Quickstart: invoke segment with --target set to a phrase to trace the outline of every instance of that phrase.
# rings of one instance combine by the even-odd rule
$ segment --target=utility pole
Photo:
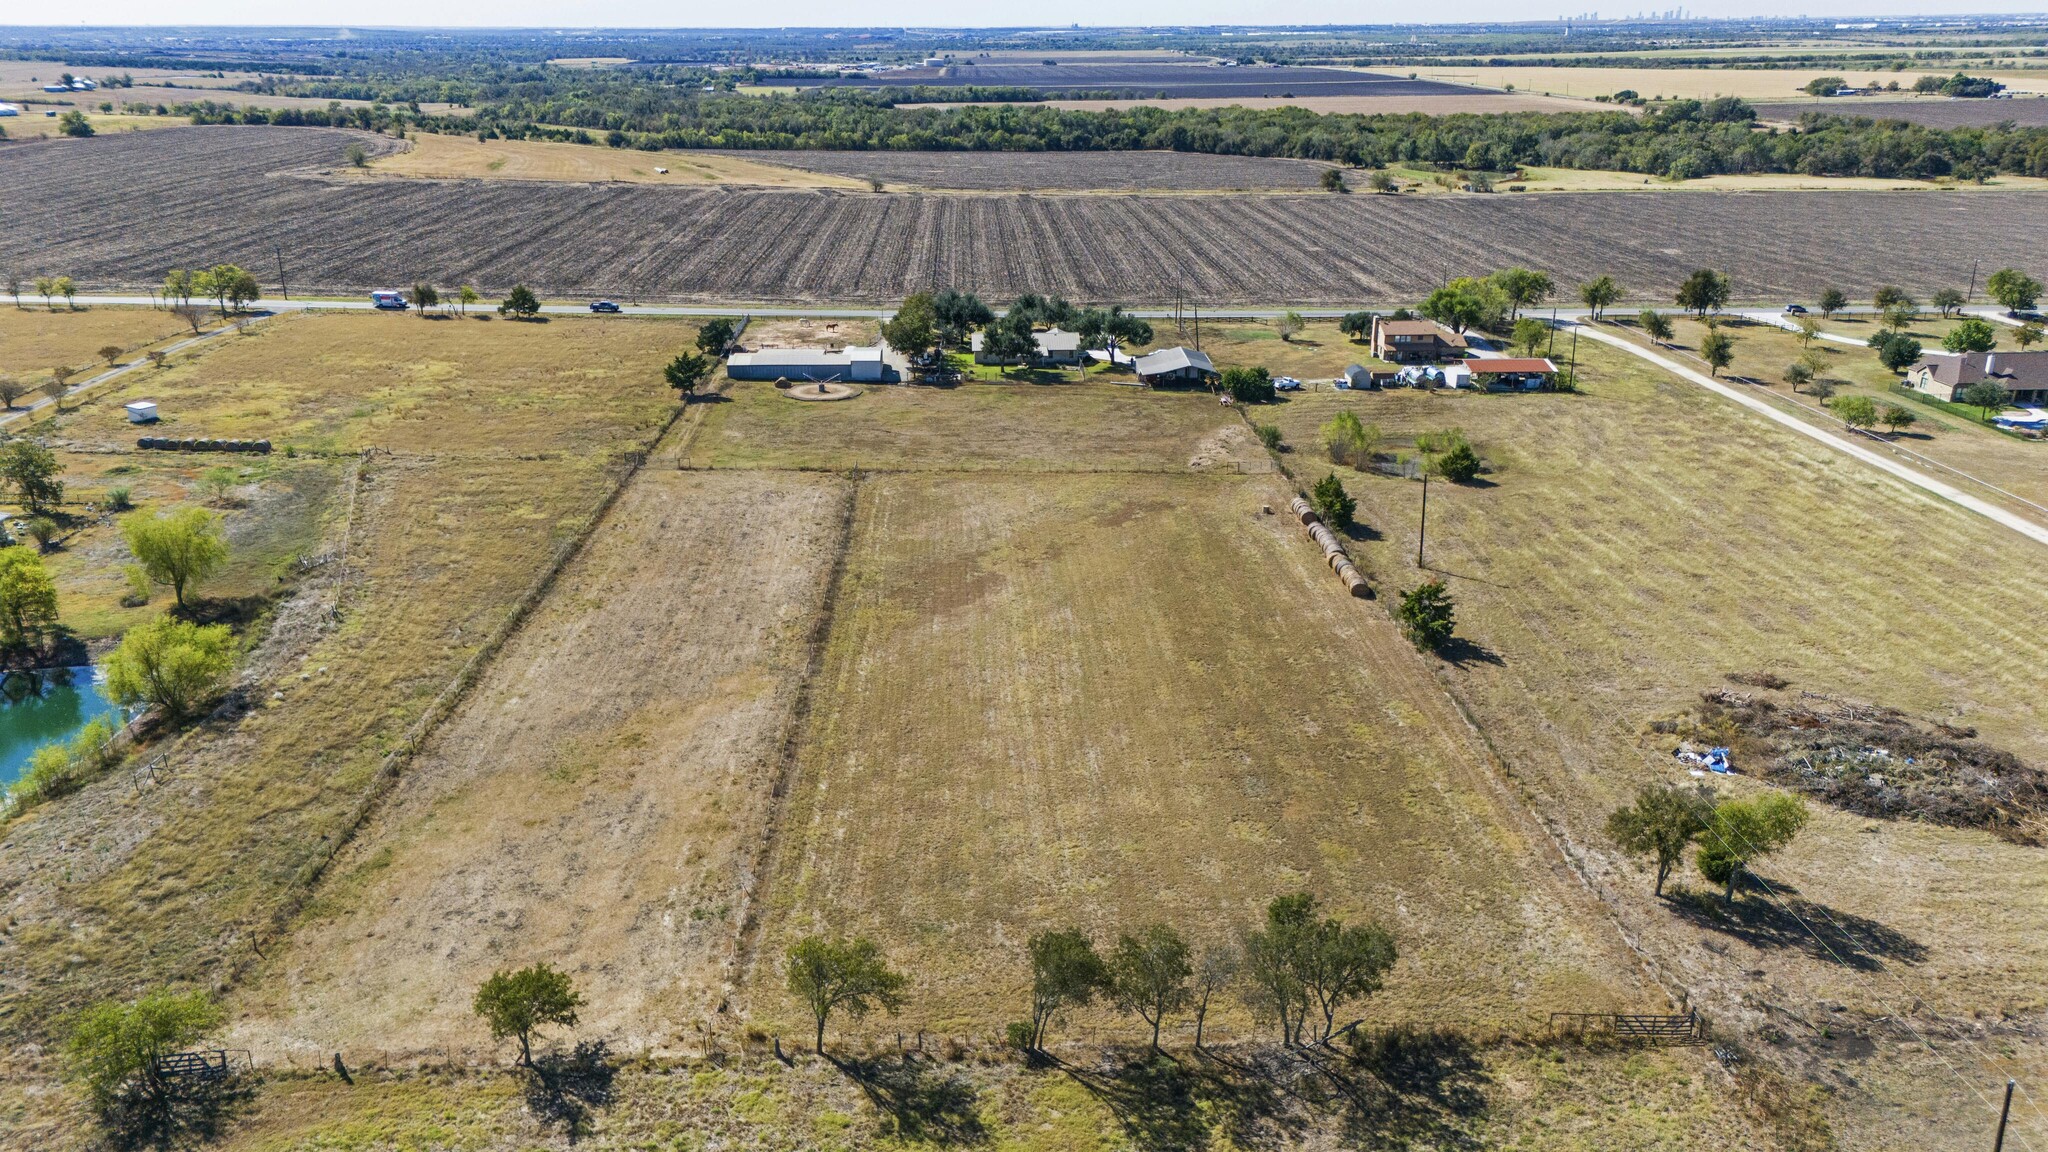
[[[273,247],[279,274],[281,296],[289,300],[289,293],[284,264],[281,252],[281,246],[274,242]]]
[[[1576,388],[1576,347],[1579,331],[1579,325],[1575,324],[1572,335],[1572,342],[1570,350],[1570,365],[1569,369],[1574,387]]]
[[[1418,568],[1424,568],[1424,543],[1426,539],[1427,507],[1427,497],[1429,476],[1426,465],[1424,465],[1420,528],[1419,527],[1416,563]]]
[[[1998,1126],[1994,1148],[1994,1152],[2002,1152],[2015,1084],[2014,1080],[2008,1079],[2004,1097],[2004,1101]]]
[[[1973,263],[1972,270],[1966,294],[1966,304],[1972,301],[1974,297],[1974,287],[1979,268],[1979,260],[1973,258]]]
[[[1546,359],[1552,358],[1554,353],[1554,341],[1557,328],[1557,309],[1554,305],[1550,326],[1549,340],[1546,346]]]

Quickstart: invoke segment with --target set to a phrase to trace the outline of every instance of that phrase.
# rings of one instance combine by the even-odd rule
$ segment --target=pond
[[[66,740],[98,716],[112,714],[116,723],[125,722],[126,712],[106,695],[102,674],[94,666],[84,666],[8,672],[0,680],[0,789],[20,778],[32,753],[42,745]]]

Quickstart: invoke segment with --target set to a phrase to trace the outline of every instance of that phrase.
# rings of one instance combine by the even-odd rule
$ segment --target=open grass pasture
[[[303,573],[293,568],[282,599],[252,621],[233,708],[153,743],[141,754],[165,756],[163,784],[139,788],[121,771],[0,828],[0,895],[10,914],[8,961],[0,978],[0,1011],[18,1036],[49,1036],[72,1006],[158,984],[225,988],[249,964],[342,836],[387,754],[488,641],[617,479],[612,451],[649,440],[667,389],[615,341],[599,367],[565,324],[536,328],[566,338],[558,351],[539,340],[523,349],[532,372],[574,382],[602,370],[582,411],[563,414],[559,439],[549,420],[471,420],[518,383],[435,344],[454,324],[414,323],[409,338],[349,341],[358,357],[339,373],[320,371],[328,322],[347,330],[355,318],[309,317],[239,337],[218,355],[267,358],[275,368],[259,397],[211,390],[215,410],[235,414],[231,434],[282,436],[301,419],[355,448],[400,446],[362,460],[262,461],[278,470],[235,517],[262,518],[264,487],[304,491],[268,537],[239,544],[246,564],[286,552],[326,558]],[[349,373],[384,382],[435,376],[442,384],[386,424],[350,414]],[[129,451],[99,457],[144,468],[137,492],[146,502],[175,500],[183,477],[157,470],[238,462]],[[11,1049],[9,1071],[32,1077],[54,1072],[53,1055]],[[63,578],[81,588],[105,575],[73,571]],[[206,373],[212,353],[172,372]],[[92,404],[60,421],[92,425]],[[276,404],[269,430],[251,406]],[[691,326],[673,325],[677,344],[688,344]]]
[[[99,350],[112,345],[123,350],[117,362],[125,363],[141,351],[190,331],[179,319],[168,312],[142,308],[103,307],[67,309],[61,297],[54,298],[55,310],[43,306],[33,291],[33,276],[23,284],[22,307],[0,306],[0,372],[39,385],[48,381],[52,368],[65,366],[81,373],[106,367]]]
[[[1903,378],[1886,369],[1871,350],[1816,338],[1810,345],[1824,362],[1820,377],[1835,384],[1835,395],[1866,395],[1882,408],[1894,404],[1913,413],[1917,421],[1894,437],[1881,426],[1874,431],[1895,448],[1921,459],[1916,462],[1953,482],[1967,475],[2037,506],[2004,500],[2016,510],[2048,521],[2048,448],[2048,444],[2024,440],[1959,415],[1910,390],[1894,388]],[[1734,359],[1727,371],[1838,431],[1842,425],[1816,412],[1825,402],[1805,389],[1797,392],[1783,380],[1786,367],[1799,359],[1803,350],[1797,334],[1768,325],[1743,323],[1726,328],[1735,341]],[[1928,350],[1940,351],[1940,341],[1956,321],[1930,317],[1906,330]],[[1870,321],[1838,319],[1825,327],[1864,340],[1876,329]],[[1685,349],[1696,349],[1704,331],[1692,321],[1678,321],[1675,341]],[[2010,328],[1995,325],[2003,349],[2014,349]],[[1970,486],[1972,491],[1993,499],[1999,494]]]
[[[817,403],[790,399],[768,382],[733,383],[691,446],[689,465],[708,468],[791,468],[836,470],[1183,471],[1193,468],[1266,470],[1270,465],[1239,421],[1206,392],[1163,393],[1112,383],[1036,384],[1023,382],[971,385],[940,391],[925,388],[873,387],[853,401]]]
[[[1922,74],[1946,78],[1954,70],[1862,71],[1841,68],[1777,69],[1682,67],[1582,67],[1535,65],[1473,65],[1418,68],[1420,76],[1443,81],[1585,99],[1630,90],[1650,99],[1706,99],[1728,95],[1754,101],[1797,101],[1809,81],[1821,76],[1841,76],[1853,88],[1896,82],[1908,90]],[[1973,69],[1972,75],[1989,75],[2021,94],[2048,91],[2048,75],[2038,71],[1994,69],[1982,72]],[[1853,101],[1842,101],[1844,114],[1856,114]]]
[[[1553,871],[1535,832],[1504,794],[1484,751],[1379,606],[1346,597],[1288,517],[1260,513],[1285,501],[1285,489],[1268,478],[1013,476],[878,478],[863,484],[851,549],[768,883],[768,920],[751,978],[759,1017],[795,1025],[777,985],[780,952],[805,932],[869,933],[916,976],[914,1026],[985,1034],[1022,1014],[1026,937],[1043,929],[1078,924],[1107,946],[1117,931],[1164,919],[1205,943],[1224,940],[1279,894],[1311,888],[1347,917],[1381,919],[1397,936],[1404,958],[1368,1018],[1525,1029],[1554,1007],[1616,1008],[1654,1001],[1596,907]]]
[[[694,339],[694,324],[659,318],[554,318],[544,323],[364,313],[301,314],[266,319],[200,356],[170,368],[130,373],[38,429],[82,447],[131,446],[137,430],[126,421],[122,405],[137,398],[157,401],[161,419],[153,433],[168,437],[269,438],[279,451],[358,452],[364,449],[429,454],[538,455],[612,451],[623,446],[622,429],[644,441],[672,405],[659,368]]]
[[[1439,575],[1457,598],[1460,632],[1490,656],[1443,667],[1447,681],[1512,768],[1531,805],[1571,846],[1571,855],[1675,984],[1732,1024],[1783,1029],[1792,1062],[1832,1095],[1829,1110],[1851,1146],[1968,1147],[1987,1127],[1979,1101],[1941,1069],[1945,1058],[1982,1083],[2048,1066],[2027,1034],[2048,997],[2048,916],[2029,894],[2048,882],[2048,853],[1975,832],[1858,817],[1815,804],[1816,823],[1791,849],[1758,870],[1791,904],[1752,893],[1732,916],[1650,898],[1650,876],[1605,848],[1600,823],[1643,782],[1686,779],[1649,727],[1740,672],[1773,671],[1805,690],[1884,704],[1970,727],[2035,764],[2048,760],[2044,637],[2013,601],[2044,563],[2039,546],[1891,480],[1617,352],[1580,341],[1584,395],[1313,394],[1278,410],[1304,477],[1338,470],[1381,539],[1365,546],[1387,593]],[[1493,466],[1483,486],[1430,486],[1428,573],[1413,568],[1421,485],[1315,463],[1315,427],[1344,406],[1396,439],[1434,428],[1463,427]],[[1866,1040],[1887,1057],[1874,1062],[1855,1054]],[[1914,1041],[1923,1032],[1941,1047],[1938,1059]],[[1739,777],[1722,786],[1743,793],[1755,786]]]
[[[272,1057],[317,1064],[335,1048],[378,1049],[396,1058],[463,1049],[490,1051],[470,1012],[470,996],[492,969],[546,959],[573,973],[591,994],[586,1025],[633,1049],[664,1049],[717,1008],[747,890],[805,648],[851,497],[849,484],[784,473],[686,473],[663,467],[643,473],[477,689],[411,767],[244,1005],[240,1037]]]

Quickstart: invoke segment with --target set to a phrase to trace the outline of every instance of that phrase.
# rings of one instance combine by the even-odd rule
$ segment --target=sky
[[[21,14],[0,14],[0,24],[79,25],[337,25],[439,27],[607,27],[611,28],[833,26],[839,27],[1016,25],[1281,24],[1495,21],[1545,19],[1594,11],[1607,18],[1680,6],[1673,0],[1438,0],[1427,5],[1337,0],[1046,0],[1023,7],[986,8],[910,0],[757,0],[746,4],[676,3],[671,0],[624,0],[566,5],[557,0],[412,0],[404,4],[364,4],[357,0],[297,0],[285,6],[269,0],[98,0],[83,11],[55,5],[31,5]],[[1705,16],[1807,16],[1920,15],[2041,12],[2041,0],[1970,0],[1947,4],[1915,0],[1777,0],[1697,0],[1683,5],[1690,14]],[[56,19],[66,11],[81,13],[82,19]]]

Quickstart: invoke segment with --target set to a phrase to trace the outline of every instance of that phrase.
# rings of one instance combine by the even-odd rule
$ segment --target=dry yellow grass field
[[[90,123],[99,135],[185,125],[189,122],[185,117],[141,116],[100,112],[96,100],[86,111]],[[33,107],[25,103],[20,117],[0,123],[15,140],[53,138],[61,135],[59,119],[42,115],[49,106]],[[60,113],[74,109],[56,108]]]
[[[690,185],[719,184],[778,187],[867,188],[865,181],[799,170],[721,154],[687,151],[648,152],[635,149],[615,149],[604,145],[508,140],[477,141],[472,137],[421,133],[413,137],[408,150],[374,159],[365,168],[346,171],[360,176],[444,179],[496,179],[587,182],[630,182]]]
[[[475,987],[495,969],[546,958],[589,986],[585,1025],[636,1051],[668,1049],[719,1006],[730,957],[809,633],[843,529],[849,486],[791,474],[687,473],[651,468],[629,488],[585,551],[353,844],[315,906],[241,1006],[236,1038],[271,1059],[318,1065],[335,1049],[380,1051],[389,1060],[450,1051],[491,1052],[468,1006]]]
[[[1728,95],[1756,101],[1797,99],[1804,96],[1803,86],[1819,76],[1842,76],[1852,88],[1896,82],[1908,90],[1921,74],[1947,78],[1954,69],[1890,71],[1861,71],[1837,69],[1639,68],[1520,66],[1423,67],[1415,70],[1424,78],[1503,89],[1512,85],[1517,93],[1531,92],[1585,99],[1631,89],[1645,98],[1709,98]],[[2000,81],[2016,92],[2035,93],[2048,91],[2048,72],[1990,70],[1982,73]]]
[[[768,884],[769,920],[751,979],[760,1016],[794,1025],[776,990],[777,956],[804,932],[870,934],[916,975],[915,1027],[987,1033],[1024,1014],[1024,940],[1036,931],[1078,924],[1107,946],[1117,931],[1155,920],[1176,923],[1201,943],[1222,941],[1281,893],[1313,889],[1343,916],[1381,919],[1397,936],[1404,958],[1367,1018],[1526,1029],[1553,1008],[1659,1005],[1595,906],[1553,872],[1543,847],[1501,791],[1484,752],[1380,607],[1347,596],[1289,517],[1259,511],[1284,504],[1285,488],[1269,479],[951,476],[878,478],[863,487],[845,581]],[[1229,1026],[1248,1034],[1249,1016],[1233,1008]]]
[[[126,421],[123,404],[139,398],[158,402],[164,436],[270,439],[278,449],[354,452],[367,447],[437,455],[608,452],[619,449],[622,429],[643,439],[667,411],[660,367],[694,339],[695,323],[651,317],[554,317],[541,324],[486,317],[427,319],[411,315],[337,312],[278,316],[215,342],[204,355],[163,370],[145,369],[124,375],[44,428],[81,446],[110,447],[132,444],[136,429]]]
[[[1601,894],[1681,988],[1730,1026],[1783,1032],[1781,1059],[1827,1089],[1830,1113],[1847,1147],[1974,1148],[1995,1118],[1940,1063],[1947,1059],[1981,1085],[2048,1067],[2048,1056],[2028,1036],[2048,994],[2044,909],[2025,895],[2048,882],[2048,855],[1977,832],[1858,817],[1815,803],[1816,825],[1760,873],[1792,898],[1791,913],[1755,894],[1743,915],[1721,920],[1651,900],[1649,876],[1605,847],[1600,822],[1642,782],[1686,778],[1646,726],[1681,710],[1729,673],[1771,670],[1808,689],[1968,725],[2035,764],[2048,760],[2047,643],[2009,601],[2043,562],[2038,545],[1893,481],[1624,356],[1580,342],[1584,396],[1313,395],[1282,407],[1278,417],[1311,476],[1316,426],[1345,406],[1396,439],[1435,428],[1463,427],[1495,467],[1485,487],[1431,486],[1428,573],[1413,569],[1420,485],[1347,473],[1363,517],[1384,536],[1365,550],[1393,588],[1442,575],[1457,598],[1460,632],[1499,657],[1444,668],[1446,680],[1512,767],[1533,808],[1558,830]],[[2028,1139],[2048,1135],[2030,1116]]]
[[[46,381],[53,366],[65,366],[81,372],[106,367],[99,350],[109,345],[122,348],[121,362],[128,362],[138,353],[190,330],[170,312],[144,308],[99,307],[67,309],[59,296],[54,311],[42,305],[33,294],[33,278],[23,285],[22,307],[0,306],[0,372],[39,384]]]
[[[806,403],[788,399],[767,382],[734,383],[691,447],[689,462],[696,467],[807,468],[888,470],[1182,471],[1190,468],[1267,470],[1270,465],[1239,422],[1206,393],[1154,394],[1140,387],[1094,382],[1046,385],[1021,382],[964,386],[937,398],[924,389],[879,386],[852,402]]]
[[[591,327],[606,356],[578,347],[576,329],[548,324],[564,355],[541,343],[521,345],[530,380],[588,382],[582,410],[549,420],[481,419],[499,382],[482,336],[468,357],[452,324],[429,325],[408,343],[353,326],[364,317],[311,316],[259,330],[177,372],[248,372],[270,381],[267,392],[209,391],[213,410],[239,419],[239,435],[263,434],[251,405],[279,404],[274,420],[302,419],[333,430],[338,446],[386,449],[362,464],[335,460],[314,507],[281,522],[306,542],[293,551],[327,559],[302,576],[249,634],[253,645],[240,674],[248,707],[159,740],[146,753],[165,755],[166,784],[139,790],[120,772],[0,828],[0,888],[9,894],[11,958],[0,978],[0,1010],[22,1035],[51,1035],[71,1007],[158,983],[219,988],[249,962],[347,824],[388,752],[487,641],[615,480],[613,455],[650,436],[670,400],[657,374],[648,369],[694,333],[690,324],[655,325],[639,351],[628,328]],[[39,1147],[85,1129],[62,1097],[7,1092],[0,1106]],[[349,375],[360,381],[411,382],[403,418],[378,423],[375,394],[350,395]],[[26,1086],[55,1076],[55,1054],[10,1048],[6,1081]],[[332,376],[303,369],[328,352],[329,323],[354,335],[348,369]],[[90,428],[99,414],[92,405],[59,419]],[[518,346],[512,324],[474,325]],[[439,381],[431,396],[419,377]]]

